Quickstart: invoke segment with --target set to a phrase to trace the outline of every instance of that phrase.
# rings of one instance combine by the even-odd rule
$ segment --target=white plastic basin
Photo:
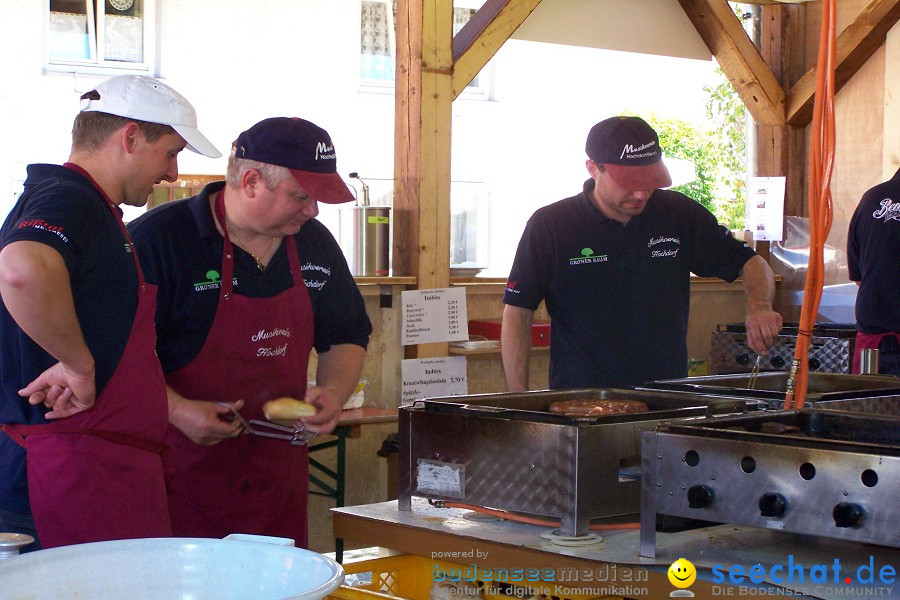
[[[340,565],[325,556],[297,547],[249,541],[196,538],[149,538],[80,544],[29,553],[0,562],[0,598],[12,600],[43,598],[66,599],[191,600],[214,599],[218,600],[275,599],[320,600],[343,584],[344,572]]]

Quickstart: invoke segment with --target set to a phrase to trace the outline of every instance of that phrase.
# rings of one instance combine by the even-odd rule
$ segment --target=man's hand
[[[177,395],[169,389],[169,422],[193,442],[203,446],[210,446],[219,443],[223,440],[240,436],[244,433],[242,425],[234,417],[231,410],[227,405],[214,402],[187,399]],[[236,410],[240,410],[244,404],[244,400],[238,400],[230,405]]]
[[[775,344],[778,335],[782,328],[782,316],[776,311],[769,309],[757,309],[749,312],[745,322],[746,326],[748,345],[752,350],[764,355]]]
[[[336,426],[341,414],[342,407],[334,393],[326,387],[314,387],[308,389],[304,400],[317,407],[318,411],[316,415],[304,418],[298,422],[304,429],[323,434],[330,433]]]
[[[93,367],[88,371],[80,373],[74,371],[61,363],[57,363],[46,370],[24,388],[18,392],[20,396],[27,397],[30,404],[34,405],[43,404],[51,410],[44,416],[48,419],[56,419],[71,416],[89,409],[94,405],[96,400],[95,375]]]

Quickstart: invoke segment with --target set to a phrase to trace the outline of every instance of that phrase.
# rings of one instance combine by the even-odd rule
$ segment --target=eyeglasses
[[[281,439],[289,441],[291,445],[297,446],[306,444],[311,440],[316,437],[317,432],[303,428],[302,426],[298,428],[279,425],[271,422],[253,419],[249,421],[245,420],[241,414],[231,405],[224,402],[216,402],[219,404],[228,408],[241,426],[243,431],[249,434],[276,439]],[[276,431],[267,431],[264,429],[270,429]]]

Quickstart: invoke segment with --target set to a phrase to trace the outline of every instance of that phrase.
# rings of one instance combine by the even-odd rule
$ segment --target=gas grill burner
[[[895,502],[900,492],[900,416],[885,414],[865,414],[813,409],[798,411],[767,412],[662,424],[656,432],[644,432],[642,444],[641,555],[655,557],[656,515],[661,514],[900,547],[900,506]]]

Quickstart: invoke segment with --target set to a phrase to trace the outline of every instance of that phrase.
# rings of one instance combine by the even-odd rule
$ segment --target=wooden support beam
[[[737,92],[757,123],[767,125],[784,125],[784,91],[744,30],[729,4],[724,0],[679,0],[680,4],[724,72],[734,86]]]
[[[760,176],[782,176],[786,178],[784,214],[802,216],[808,212],[805,191],[805,180],[806,166],[805,162],[804,129],[788,126],[757,125],[757,159],[756,174]],[[787,86],[801,77],[805,69],[803,50],[806,11],[796,6],[781,5],[762,7],[760,22],[760,53],[782,85]]]
[[[453,72],[452,91],[454,100],[462,92],[530,14],[541,0],[487,0],[484,4],[453,38]]]
[[[887,34],[900,18],[900,0],[872,0],[837,38],[836,47],[835,92],[839,91],[865,63],[884,42]],[[812,117],[816,80],[816,67],[812,67],[791,89],[786,100],[786,120],[794,126],[806,126]]]
[[[452,0],[397,0],[397,66],[395,84],[395,176],[394,271],[416,276],[418,289],[442,288],[449,286],[450,213],[450,145],[452,122]],[[421,344],[408,352],[407,356],[423,358],[447,355],[447,343]]]

